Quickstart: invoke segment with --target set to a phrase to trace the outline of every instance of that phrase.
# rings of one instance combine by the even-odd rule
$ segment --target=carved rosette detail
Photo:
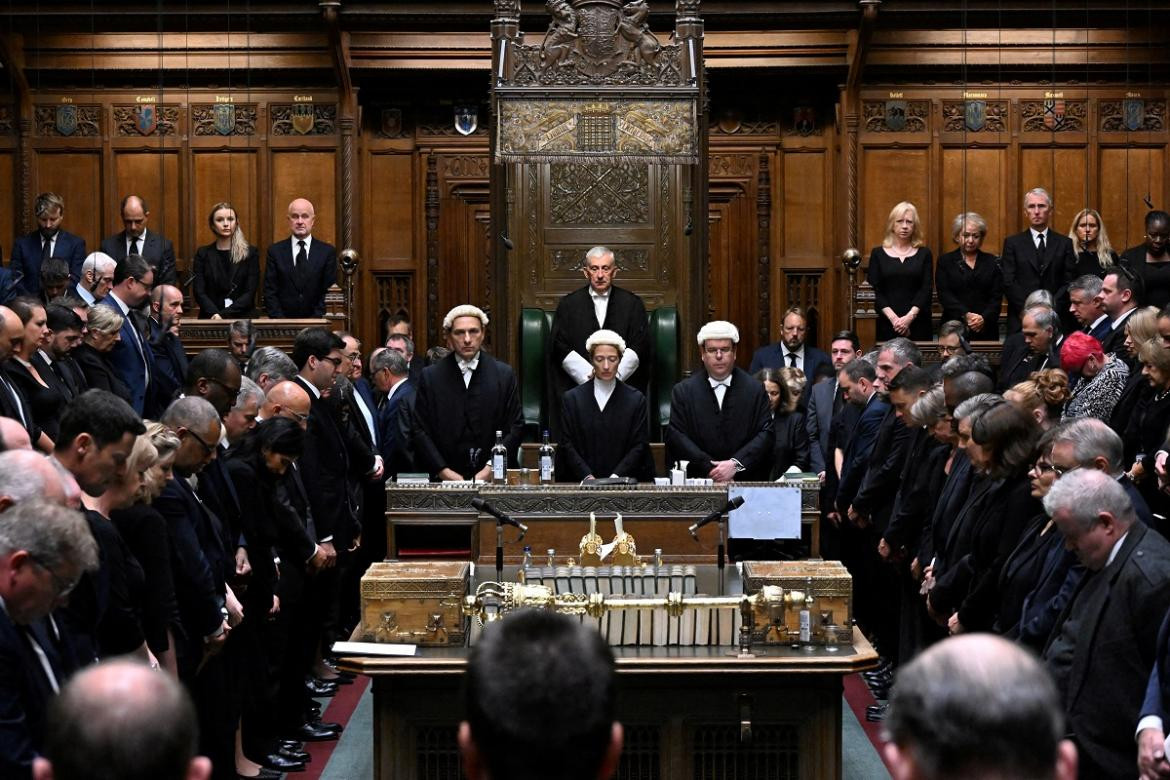
[[[863,128],[868,132],[886,133],[891,132],[906,132],[915,133],[927,131],[930,106],[929,101],[864,101],[863,106]]]
[[[1022,130],[1026,132],[1065,132],[1085,130],[1088,110],[1088,103],[1084,100],[1036,100],[1021,102],[1020,106],[1022,125]]]
[[[548,266],[551,270],[561,272],[574,272],[580,269],[586,254],[592,246],[564,246],[548,251]],[[615,249],[615,262],[619,270],[627,271],[634,270],[645,272],[649,269],[650,254],[648,249],[624,247]]]
[[[1136,132],[1161,131],[1166,129],[1167,102],[1163,100],[1136,100],[1132,101],[1112,100],[1104,100],[1099,103],[1100,127],[1101,131],[1122,132]],[[1135,103],[1139,109],[1136,122],[1128,123],[1126,112],[1126,103]]]
[[[943,132],[1004,132],[1008,130],[1009,105],[1007,101],[944,101],[942,110]],[[971,103],[983,103],[982,112],[976,107],[971,109],[972,114],[969,121],[968,110]]]
[[[11,106],[4,105],[0,105],[0,135],[13,135],[15,131],[15,124]]]
[[[650,218],[648,198],[649,167],[645,164],[633,162],[616,163],[550,164],[550,222],[557,225],[646,224]]]
[[[156,136],[170,136],[176,133],[179,116],[179,106],[173,105],[142,104],[144,105],[113,105],[113,118],[116,134],[121,137]],[[153,110],[155,116],[147,118],[142,114],[142,110],[148,108]]]
[[[737,154],[735,155],[712,155],[709,160],[709,174],[710,178],[725,177],[748,177],[756,174],[756,160],[751,154]]]
[[[44,105],[35,107],[34,122],[36,134],[40,136],[73,137],[96,137],[100,135],[101,105],[79,105],[69,104],[66,106]],[[62,125],[59,119],[60,109],[70,109],[71,116],[68,125]],[[72,131],[64,133],[63,128],[67,130],[72,127]]]
[[[441,174],[444,179],[454,178],[459,179],[487,179],[491,170],[488,156],[478,155],[459,155],[457,156],[442,156],[441,161]]]
[[[272,104],[269,108],[271,134],[275,136],[316,135],[332,135],[337,133],[337,106],[317,104],[301,103],[297,104]]]
[[[191,113],[192,135],[198,136],[233,135],[248,136],[255,135],[257,130],[257,104],[234,104],[234,121],[229,128],[217,125],[217,105],[222,106],[228,104],[192,104]]]

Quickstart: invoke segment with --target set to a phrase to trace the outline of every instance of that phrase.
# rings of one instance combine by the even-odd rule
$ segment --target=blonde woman
[[[202,318],[219,319],[244,319],[253,316],[255,295],[259,281],[259,267],[258,250],[247,242],[234,209],[229,203],[221,202],[214,205],[207,221],[216,240],[212,243],[201,247],[196,252],[193,263],[194,292]]]
[[[933,331],[930,308],[933,279],[933,260],[931,252],[924,244],[922,227],[917,208],[911,202],[901,202],[896,205],[889,215],[882,244],[871,251],[867,275],[868,281],[875,291],[875,305],[880,315],[877,321],[876,337],[879,342],[901,336],[921,341],[933,340]]]
[[[1086,275],[1092,275],[1103,278],[1106,272],[1120,261],[1117,254],[1112,248],[1103,221],[1098,211],[1087,208],[1082,210],[1074,217],[1067,236],[1073,241],[1077,259],[1074,278]]]

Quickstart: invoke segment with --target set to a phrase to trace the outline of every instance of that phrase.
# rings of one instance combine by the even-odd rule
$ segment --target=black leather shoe
[[[289,731],[288,736],[304,742],[316,742],[337,740],[339,736],[338,731],[322,727],[318,724],[310,723],[306,723]]]
[[[302,742],[291,739],[281,739],[277,741],[277,747],[280,749],[286,749],[294,751],[302,751],[304,746]]]
[[[282,773],[268,769],[261,768],[257,774],[253,775],[245,775],[237,773],[236,777],[242,780],[280,780]]]
[[[318,719],[308,721],[309,725],[335,731],[340,733],[345,730],[342,724],[334,722],[326,722]]]
[[[260,762],[264,767],[281,772],[286,772],[303,771],[305,768],[305,763],[300,761],[296,761],[281,755],[277,753],[266,755]]]
[[[313,697],[331,697],[337,694],[338,687],[335,683],[321,683],[315,680],[310,680],[305,683],[306,692]]]
[[[352,675],[349,676],[338,673],[337,676],[328,678],[315,677],[314,679],[318,682],[323,684],[342,685],[346,685],[353,684],[354,680]]]
[[[875,699],[884,700],[888,699],[890,688],[887,686],[874,686],[869,689]]]
[[[311,755],[307,752],[303,750],[296,750],[284,748],[280,748],[277,752],[277,754],[290,760],[306,764],[311,763],[312,759]]]
[[[872,722],[881,722],[885,718],[888,705],[886,704],[876,704],[874,705],[868,705],[866,709],[866,720]]]

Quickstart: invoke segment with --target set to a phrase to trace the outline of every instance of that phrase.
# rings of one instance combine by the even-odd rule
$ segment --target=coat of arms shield
[[[907,101],[903,100],[888,100],[885,105],[885,124],[890,131],[898,132],[904,130],[907,124],[907,119],[906,115],[908,106]]]
[[[156,130],[158,114],[156,105],[152,104],[142,104],[137,107],[136,112],[136,130],[143,136],[151,135]]]
[[[234,104],[228,103],[223,103],[214,105],[213,114],[214,129],[217,133],[225,136],[230,135],[234,132],[236,121],[236,108]]]
[[[454,124],[455,128],[461,135],[468,136],[475,132],[478,126],[478,112],[475,106],[455,106],[454,117]]]
[[[302,135],[310,134],[314,127],[315,117],[313,104],[309,103],[298,103],[293,106],[292,111],[291,123],[294,131]]]
[[[970,100],[965,102],[964,109],[964,123],[967,130],[974,132],[978,132],[984,129],[986,122],[986,101],[980,100]]]
[[[1145,112],[1144,101],[1140,99],[1126,99],[1123,104],[1123,114],[1125,127],[1130,131],[1137,131],[1142,129],[1145,125]]]
[[[75,106],[70,104],[57,106],[56,113],[56,129],[61,135],[68,136],[72,135],[78,128],[78,123],[77,110]]]
[[[1045,126],[1052,130],[1059,130],[1063,127],[1065,119],[1066,104],[1063,99],[1047,99],[1044,104],[1044,113],[1043,117]]]

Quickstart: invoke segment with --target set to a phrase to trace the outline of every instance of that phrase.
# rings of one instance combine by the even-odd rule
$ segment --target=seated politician
[[[601,329],[589,336],[585,345],[592,367],[592,378],[565,393],[562,402],[562,429],[558,449],[557,475],[560,481],[580,482],[607,477],[631,477],[641,481],[652,481],[653,463],[649,444],[647,400],[643,394],[616,377],[627,347],[623,338],[614,331]]]

